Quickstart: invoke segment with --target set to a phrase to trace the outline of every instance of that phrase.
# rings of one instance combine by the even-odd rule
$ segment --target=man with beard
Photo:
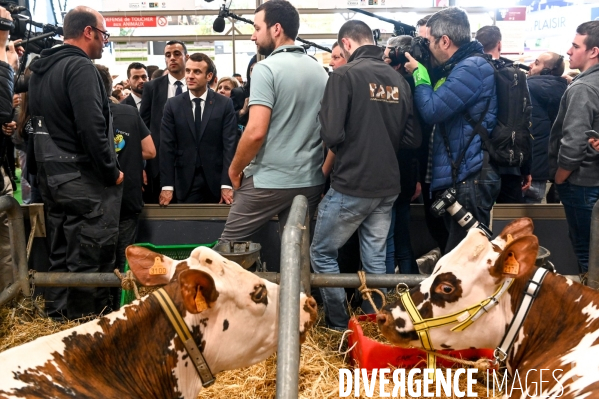
[[[308,198],[310,215],[312,215],[320,199],[324,178],[321,167],[323,160],[318,118],[320,103],[327,81],[327,74],[317,61],[306,55],[303,48],[294,44],[299,28],[299,13],[289,2],[284,0],[271,0],[256,8],[254,23],[255,31],[252,37],[259,53],[268,57],[254,66],[252,77],[252,86],[249,103],[250,111],[249,120],[229,169],[229,174],[234,190],[234,200],[220,241],[235,241],[247,239],[274,216],[278,215],[282,233],[294,197],[300,193]]]
[[[443,74],[433,88],[427,69],[413,58],[409,53],[404,53],[409,61],[404,66],[407,72],[413,74],[415,83],[414,97],[416,106],[423,120],[435,124],[432,149],[429,159],[431,178],[430,190],[434,196],[451,187],[456,188],[456,200],[480,222],[489,225],[491,209],[500,190],[500,179],[496,169],[490,164],[488,152],[481,147],[481,139],[467,120],[467,114],[491,133],[496,123],[497,99],[493,66],[484,58],[475,54],[483,54],[483,46],[477,41],[472,41],[469,21],[465,11],[455,6],[436,12],[427,22],[427,37],[430,41],[429,49],[434,60]],[[445,254],[454,248],[466,235],[466,231],[446,212],[445,220],[449,233]]]
[[[187,91],[185,76],[185,63],[189,57],[185,44],[180,41],[174,40],[166,43],[164,52],[165,56],[165,60],[168,72],[167,74],[147,82],[144,86],[140,110],[140,114],[146,125],[150,130],[157,154],[159,154],[160,138],[160,133],[164,107],[168,98],[173,97]],[[160,183],[159,156],[148,161],[146,166],[147,184],[144,189],[144,203],[158,204],[162,187]]]
[[[134,62],[129,65],[127,71],[128,83],[131,89],[131,94],[125,98],[122,102],[124,104],[134,106],[139,110],[141,106],[142,96],[144,85],[148,80],[148,76],[145,65],[138,62]]]
[[[32,73],[29,86],[29,105],[34,133],[33,137],[38,181],[46,212],[46,224],[50,249],[50,272],[88,273],[93,272],[107,273],[114,270],[115,254],[124,174],[119,169],[114,147],[114,139],[108,97],[100,76],[91,60],[102,58],[102,48],[108,43],[105,20],[99,12],[84,6],[79,6],[68,12],[64,19],[64,44],[43,50],[40,57],[30,66]],[[74,319],[101,312],[109,305],[108,288],[71,287],[67,288],[48,288],[45,293],[46,309],[50,317]]]

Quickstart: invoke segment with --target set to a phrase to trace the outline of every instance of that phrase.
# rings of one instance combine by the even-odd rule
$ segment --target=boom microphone
[[[223,3],[219,11],[218,17],[215,20],[213,24],[213,30],[216,32],[221,33],[224,31],[225,27],[225,20],[224,18],[228,15],[228,11],[226,7],[226,0],[223,0]]]

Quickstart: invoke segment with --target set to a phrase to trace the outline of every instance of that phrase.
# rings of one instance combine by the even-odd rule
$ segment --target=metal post
[[[237,73],[236,64],[236,46],[235,29],[236,31],[235,25],[235,21],[233,18],[229,18],[232,24],[232,41],[233,69],[233,73]]]
[[[310,296],[311,289],[310,248],[310,219],[309,210],[307,208],[304,223],[304,229],[302,234],[301,243],[301,260],[300,258],[301,275],[302,291]]]
[[[16,281],[7,289],[0,293],[0,306],[6,303],[17,296],[21,291],[25,296],[30,296],[30,288],[28,278],[28,271],[25,236],[25,231],[23,219],[23,213],[19,204],[13,197],[3,195],[0,199],[0,212],[7,212],[11,249],[12,262],[17,268],[17,272]]]
[[[305,223],[308,210],[308,202],[305,196],[296,196],[293,201],[289,216],[283,232],[281,246],[281,281],[279,293],[279,314],[278,339],[276,399],[297,399],[298,395],[300,346],[299,337],[299,317],[300,285],[302,258],[302,236],[306,233]]]
[[[587,285],[595,290],[599,290],[599,201],[597,201],[594,206],[592,211],[591,222],[590,242],[589,249],[589,257],[587,281]]]

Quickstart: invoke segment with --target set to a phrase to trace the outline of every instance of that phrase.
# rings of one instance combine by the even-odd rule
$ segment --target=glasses
[[[110,33],[107,32],[97,28],[93,26],[90,26],[92,29],[97,31],[101,33],[103,36],[104,41],[108,41],[109,37],[110,37]]]

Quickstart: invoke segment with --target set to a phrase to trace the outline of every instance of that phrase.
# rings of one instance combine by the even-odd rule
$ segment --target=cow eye
[[[436,287],[435,292],[442,294],[452,294],[455,289],[451,284],[447,283],[441,283]]]

